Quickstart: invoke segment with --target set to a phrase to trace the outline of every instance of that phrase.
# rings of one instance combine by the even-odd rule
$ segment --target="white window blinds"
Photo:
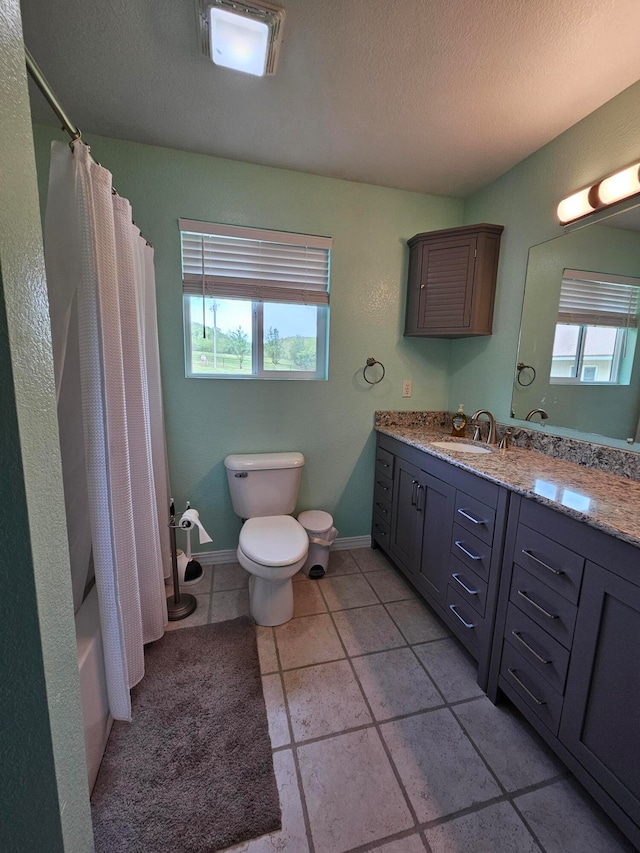
[[[179,225],[181,234],[183,291],[189,294],[225,298],[240,298],[255,301],[284,302],[322,305],[328,303],[331,238],[201,222],[179,219]]]
[[[637,327],[640,289],[640,279],[574,270],[564,269],[558,312],[558,323],[566,324],[617,327]]]

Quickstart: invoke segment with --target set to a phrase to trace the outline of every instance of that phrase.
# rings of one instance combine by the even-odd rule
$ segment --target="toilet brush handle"
[[[192,558],[191,543],[191,527],[187,528],[186,529],[187,544],[186,547],[186,559],[190,562]]]
[[[180,601],[180,597],[178,571],[177,560],[176,532],[174,524],[169,524],[170,537],[170,541],[172,565],[172,574],[174,593],[174,602],[179,605]]]

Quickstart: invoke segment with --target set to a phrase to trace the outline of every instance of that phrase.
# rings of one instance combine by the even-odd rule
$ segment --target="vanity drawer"
[[[585,561],[583,557],[551,539],[519,523],[514,553],[514,561],[576,605],[579,595]]]
[[[510,594],[510,601],[548,633],[556,639],[567,649],[571,648],[577,612],[577,608],[554,590],[519,566],[514,565],[513,570]]]
[[[455,521],[468,532],[490,545],[492,544],[495,518],[495,511],[483,503],[460,491],[456,491]]]
[[[378,512],[374,512],[372,523],[372,537],[382,546],[386,549],[388,549],[390,540],[390,525]]]
[[[374,487],[374,492],[377,496],[381,497],[390,502],[393,496],[393,480],[384,475],[379,472],[378,468],[376,468]]]
[[[451,550],[452,555],[470,568],[483,579],[488,579],[492,552],[491,547],[456,523],[454,523]]]
[[[502,680],[541,720],[551,731],[555,736],[558,731],[563,702],[563,696],[554,689],[506,640],[503,644],[503,650],[500,673]]]
[[[448,585],[447,589],[446,610],[447,622],[454,632],[464,643],[474,656],[484,651],[486,644],[486,626],[484,618],[471,607],[454,586]]]
[[[565,685],[570,654],[562,645],[517,608],[509,602],[505,625],[504,638],[516,649],[535,671],[547,681],[554,689],[563,695]]]
[[[393,478],[394,466],[394,455],[388,451],[380,447],[377,447],[376,452],[376,473],[391,479]]]
[[[469,604],[476,610],[479,615],[484,616],[486,605],[487,583],[481,578],[469,567],[458,560],[452,554],[450,564],[450,574],[449,583],[458,593]]]
[[[385,520],[389,522],[391,515],[391,509],[392,507],[391,500],[386,497],[387,493],[377,487],[374,492],[374,503],[373,510],[381,516]]]

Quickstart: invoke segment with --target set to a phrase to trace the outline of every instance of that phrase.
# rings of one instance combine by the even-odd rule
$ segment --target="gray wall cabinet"
[[[408,241],[410,251],[406,311],[405,335],[412,336],[460,337],[491,334],[496,280],[502,225],[480,224],[417,234]]]
[[[383,550],[478,662],[478,682],[493,702],[506,695],[640,850],[640,549],[508,490],[379,432],[377,443],[372,542]]]

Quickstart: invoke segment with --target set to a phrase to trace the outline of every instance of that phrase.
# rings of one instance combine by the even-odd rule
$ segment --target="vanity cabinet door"
[[[640,822],[640,588],[593,563],[587,563],[584,578],[560,728],[560,739],[584,767],[636,823]]]
[[[419,468],[398,457],[395,461],[393,488],[393,503],[389,550],[397,564],[413,578],[419,568],[423,520],[424,516],[418,508],[418,500],[423,498],[420,493],[424,488],[423,482],[425,475]]]
[[[450,551],[456,492],[455,487],[427,474],[423,474],[423,489],[419,494],[419,511],[424,519],[422,543],[422,552],[417,583],[420,589],[444,609],[446,608],[447,586],[449,574]]]

